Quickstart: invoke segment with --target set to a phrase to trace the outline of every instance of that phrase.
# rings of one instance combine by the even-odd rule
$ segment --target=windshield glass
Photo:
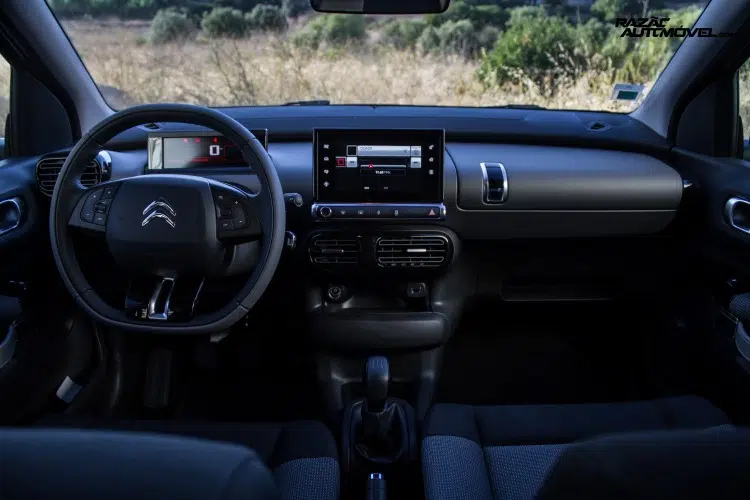
[[[270,105],[313,100],[341,104],[392,104],[472,106],[534,105],[549,108],[629,112],[636,108],[687,33],[673,29],[691,27],[707,2],[687,0],[453,0],[447,12],[435,15],[395,16],[370,16],[314,13],[306,0],[48,0],[108,103],[116,110],[139,103],[182,102],[211,106]]]

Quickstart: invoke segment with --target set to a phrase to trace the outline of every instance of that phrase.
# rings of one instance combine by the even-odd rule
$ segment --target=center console
[[[331,414],[340,413],[354,398],[363,397],[362,366],[368,356],[388,354],[392,362],[392,395],[413,405],[416,418],[421,419],[432,397],[440,349],[450,335],[452,320],[435,306],[436,283],[449,271],[459,252],[460,243],[458,235],[442,223],[448,216],[444,202],[444,131],[439,129],[399,130],[337,129],[315,129],[314,134],[314,198],[310,213],[312,230],[307,234],[305,251],[312,280],[308,291],[306,308],[311,340],[319,347],[318,367]]]

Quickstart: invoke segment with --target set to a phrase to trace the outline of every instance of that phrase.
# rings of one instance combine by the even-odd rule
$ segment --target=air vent
[[[600,121],[595,121],[588,124],[587,128],[592,131],[602,131],[607,130],[612,127],[608,124]]]
[[[47,196],[51,196],[61,169],[68,155],[51,155],[43,158],[37,163],[36,170],[37,183],[41,192]],[[98,156],[97,159],[91,161],[86,167],[80,179],[81,184],[86,187],[90,187],[95,185],[102,181],[103,171],[101,160]]]
[[[375,250],[376,261],[380,267],[439,267],[447,265],[450,247],[449,241],[445,236],[438,234],[417,234],[411,235],[382,237],[377,240]]]
[[[354,239],[326,239],[320,238],[313,241],[309,249],[309,253],[311,262],[324,265],[333,264],[357,264],[359,261],[360,245],[358,240]]]

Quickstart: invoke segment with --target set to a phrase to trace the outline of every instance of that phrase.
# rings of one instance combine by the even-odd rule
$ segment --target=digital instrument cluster
[[[243,158],[240,150],[232,141],[220,134],[208,132],[208,133],[191,134],[179,132],[164,134],[153,134],[148,137],[148,171],[178,170],[211,167],[246,167],[247,163]],[[263,129],[251,131],[267,150],[267,131]],[[251,163],[250,167],[255,167]]]

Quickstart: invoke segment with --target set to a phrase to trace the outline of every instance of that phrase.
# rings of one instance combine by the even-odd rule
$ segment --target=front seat
[[[422,450],[423,473],[427,500],[531,499],[537,496],[555,468],[565,463],[570,467],[571,456],[585,456],[578,453],[580,443],[596,437],[632,432],[641,432],[713,429],[721,435],[721,429],[732,428],[726,415],[707,401],[692,395],[647,401],[599,404],[496,406],[472,406],[449,404],[437,404],[427,417]],[[570,483],[555,476],[555,488],[545,490],[545,498],[581,498],[580,491],[560,492]],[[606,444],[605,456],[621,445],[593,442],[588,449],[591,457]],[[600,491],[591,495],[596,498],[638,498],[633,496]],[[606,462],[600,458],[593,463],[599,467],[606,467]],[[627,470],[616,464],[609,473]],[[713,430],[705,437],[699,437],[697,441],[714,438]],[[626,477],[622,480],[638,481],[638,477]]]
[[[44,420],[36,424],[48,427],[70,427],[82,429],[101,429],[184,436],[218,442],[240,445],[255,452],[272,473],[283,500],[337,500],[340,494],[340,475],[336,443],[328,428],[319,421],[302,421],[282,423],[236,423],[169,421],[113,421],[72,419],[64,417]]]
[[[2,428],[0,432],[0,498],[7,500],[43,499],[56,500],[106,499],[111,500],[163,500],[169,498],[184,500],[232,500],[236,499],[275,500],[281,497],[272,475],[254,451],[241,446],[194,439],[146,434],[66,429],[24,429]]]

